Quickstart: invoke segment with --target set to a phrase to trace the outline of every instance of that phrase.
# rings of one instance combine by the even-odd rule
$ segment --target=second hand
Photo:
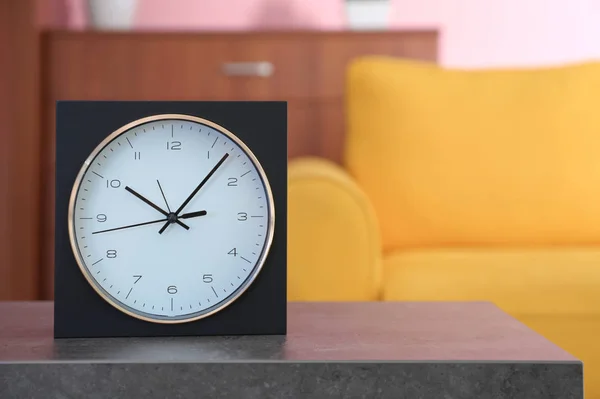
[[[167,221],[169,219],[159,219],[161,220],[156,220],[147,222],[129,225],[120,227],[103,230],[92,232],[92,234],[97,234],[102,233],[119,230],[136,227],[146,225]]]
[[[161,222],[165,222],[170,219],[160,219],[152,221],[140,223],[114,228],[92,232],[92,234],[96,234],[114,231],[130,228],[153,224]],[[204,210],[200,211],[192,212],[182,215],[178,218],[189,219],[197,217],[206,215],[208,213]]]

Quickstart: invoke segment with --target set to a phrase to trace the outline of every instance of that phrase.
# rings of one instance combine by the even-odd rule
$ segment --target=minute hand
[[[207,175],[187,198],[177,210],[175,213],[176,217],[193,198],[197,193],[206,183],[210,178],[224,162],[228,157],[230,155],[226,152],[223,156],[211,170]],[[171,222],[167,221],[159,231],[161,235]]]

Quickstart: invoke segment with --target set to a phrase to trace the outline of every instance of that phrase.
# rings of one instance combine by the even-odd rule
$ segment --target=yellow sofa
[[[536,69],[468,71],[444,69],[430,64],[370,56],[353,62],[347,76],[347,131],[343,167],[317,158],[298,159],[289,164],[289,299],[303,301],[438,301],[491,301],[544,336],[584,361],[586,398],[600,398],[600,63],[586,63]]]

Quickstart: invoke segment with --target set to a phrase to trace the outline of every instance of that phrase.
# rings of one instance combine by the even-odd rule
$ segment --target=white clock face
[[[208,316],[230,304],[248,288],[262,267],[273,237],[274,221],[272,194],[261,166],[249,149],[231,133],[214,123],[197,118],[179,115],[163,115],[143,119],[129,124],[111,135],[94,151],[80,172],[71,196],[69,224],[72,248],[84,275],[100,295],[114,306],[131,315],[149,321],[167,323],[186,322]]]

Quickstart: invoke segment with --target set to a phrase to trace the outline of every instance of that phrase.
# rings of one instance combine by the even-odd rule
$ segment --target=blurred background
[[[0,301],[53,299],[54,159],[54,105],[59,100],[288,100],[289,210],[288,296],[290,300],[486,300],[494,303],[586,362],[587,397],[600,397],[600,247],[600,112],[600,0],[0,0]]]
[[[315,154],[341,164],[343,155],[344,122],[343,96],[346,67],[356,57],[373,53],[435,62],[444,66],[470,69],[551,65],[600,57],[600,3],[594,0],[549,0],[226,0],[1,0],[0,5],[0,147],[2,163],[0,185],[0,299],[52,299],[53,163],[54,101],[64,99],[277,99],[290,100],[289,158]],[[225,68],[240,62],[267,63],[275,68],[271,77],[255,76],[256,70],[241,71],[241,76],[230,76]]]

